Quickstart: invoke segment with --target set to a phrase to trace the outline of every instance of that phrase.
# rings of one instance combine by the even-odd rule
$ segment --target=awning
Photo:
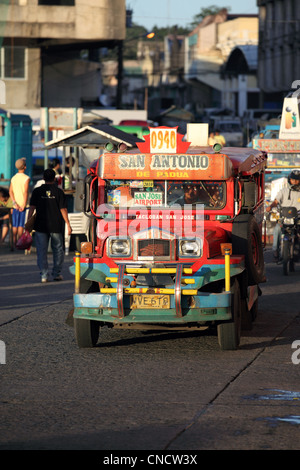
[[[108,141],[115,143],[115,144],[124,143],[131,148],[137,147],[136,142],[143,142],[143,140],[138,138],[137,137],[119,130],[109,125],[100,125],[96,127],[86,126],[74,131],[61,137],[47,142],[42,150],[47,150],[59,147],[71,147],[94,148],[103,148]]]

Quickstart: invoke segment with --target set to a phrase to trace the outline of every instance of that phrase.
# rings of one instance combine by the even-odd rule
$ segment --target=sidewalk
[[[72,302],[72,297],[74,290],[74,277],[69,271],[69,267],[73,265],[73,258],[74,254],[72,251],[65,259],[62,274],[65,280],[58,282],[54,281],[42,284],[40,280],[39,270],[37,266],[36,255],[34,248],[30,254],[17,250],[11,251],[8,242],[0,246],[0,277],[1,281],[0,290],[0,325],[11,321],[23,315],[52,304],[61,302],[70,299],[70,306]],[[52,253],[48,253],[48,258],[50,273],[52,266]]]

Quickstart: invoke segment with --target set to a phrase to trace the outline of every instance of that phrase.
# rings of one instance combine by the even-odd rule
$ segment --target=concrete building
[[[249,86],[253,92],[258,92],[255,76],[256,72],[253,68],[253,61],[250,57],[258,44],[258,19],[256,15],[229,15],[225,8],[216,14],[205,17],[201,23],[190,33],[186,40],[185,71],[185,78],[189,86],[187,93],[187,101],[193,104],[195,114],[201,114],[201,109],[208,107],[229,107],[238,115],[242,115],[247,106],[247,101],[245,97]],[[239,47],[244,49],[242,53],[251,63],[251,72],[248,77],[245,71],[240,72],[244,76],[240,77],[237,69],[226,72],[226,63],[230,58],[232,51]],[[244,50],[245,46],[251,47],[252,52]]]
[[[259,8],[259,41],[258,64],[258,84],[262,92],[262,104],[266,106],[276,104],[281,107],[283,98],[291,89],[299,87],[300,73],[300,4],[299,0],[257,0],[257,5]],[[298,81],[298,85],[293,85],[294,81]]]
[[[222,67],[221,76],[223,80],[222,99],[222,106],[233,110],[237,116],[242,117],[245,111],[250,108],[259,108],[260,96],[260,91],[257,84],[257,58],[258,46],[253,44],[241,45],[233,48],[227,60]]]
[[[120,47],[126,33],[126,13],[125,0],[16,0],[10,1],[6,0],[0,3],[0,28],[1,64],[0,77],[6,84],[6,109],[28,109],[52,106],[57,107],[61,106],[78,107],[97,103],[101,94],[101,74],[98,51],[102,47]]]

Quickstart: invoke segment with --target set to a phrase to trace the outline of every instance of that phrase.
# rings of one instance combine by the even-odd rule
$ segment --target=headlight
[[[109,238],[108,241],[108,253],[110,256],[121,257],[127,257],[131,255],[131,243],[130,239]]]
[[[184,239],[179,241],[179,257],[193,257],[200,256],[201,254],[201,241],[196,239],[197,240],[186,240]]]
[[[294,218],[284,218],[283,220],[283,224],[286,225],[294,225]]]

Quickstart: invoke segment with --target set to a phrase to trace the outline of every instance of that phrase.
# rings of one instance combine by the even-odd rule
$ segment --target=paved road
[[[219,449],[299,449],[300,401],[300,365],[292,363],[292,342],[300,339],[300,268],[288,278],[282,276],[280,267],[273,264],[269,252],[265,253],[268,281],[262,288],[258,318],[252,331],[243,336],[239,351],[220,352],[216,336],[198,332],[147,333],[113,330],[103,330],[98,347],[91,350],[79,350],[76,345],[72,329],[63,322],[72,306],[73,278],[68,270],[73,256],[66,258],[63,283],[40,284],[35,253],[27,256],[19,252],[10,252],[7,247],[0,247],[1,300],[0,321],[0,340],[6,344],[6,364],[0,364],[1,385],[0,408],[0,449],[32,449],[157,450],[161,451]]]

